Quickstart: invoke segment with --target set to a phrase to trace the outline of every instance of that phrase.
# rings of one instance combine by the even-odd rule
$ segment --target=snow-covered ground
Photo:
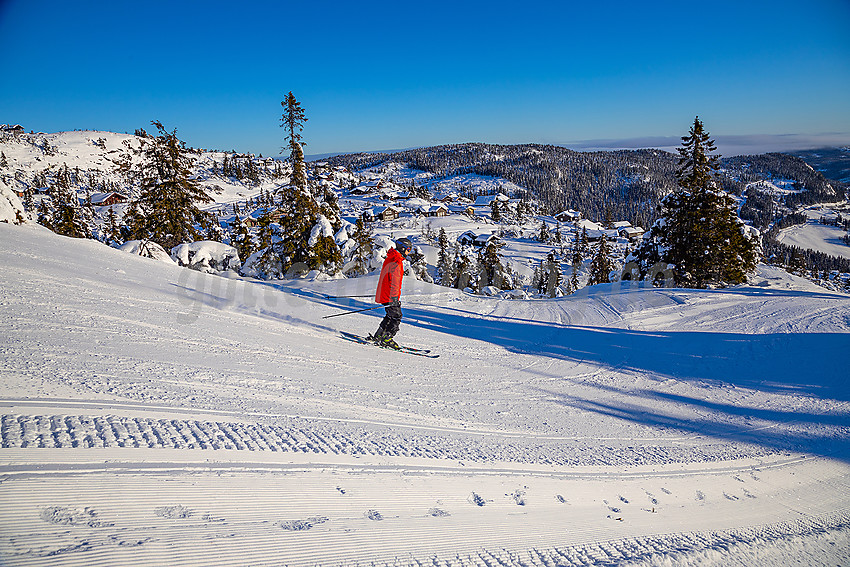
[[[850,258],[850,247],[841,240],[847,233],[840,227],[822,224],[821,219],[835,220],[837,213],[846,218],[850,212],[850,206],[846,203],[832,205],[817,205],[806,208],[802,212],[810,219],[806,224],[793,226],[782,230],[777,239],[781,243],[790,246],[795,246],[805,250],[816,250],[832,256]]]
[[[799,565],[850,565],[850,387],[847,383],[850,299],[766,266],[752,285],[708,291],[604,285],[558,299],[516,301],[476,296],[407,279],[403,297],[405,317],[398,341],[433,349],[441,358],[427,359],[345,342],[337,331],[372,332],[381,311],[324,319],[328,315],[372,305],[369,298],[327,298],[374,293],[374,276],[350,280],[262,282],[206,274],[131,255],[93,242],[62,238],[36,226],[0,225],[0,414],[0,557],[4,565]]]

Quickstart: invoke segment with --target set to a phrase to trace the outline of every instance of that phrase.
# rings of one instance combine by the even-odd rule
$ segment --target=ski
[[[434,354],[428,349],[420,349],[412,347],[402,346],[398,349],[382,346],[370,341],[365,337],[351,333],[340,331],[343,339],[359,343],[373,346],[387,350],[391,350],[408,354],[430,358],[438,358],[440,354]]]

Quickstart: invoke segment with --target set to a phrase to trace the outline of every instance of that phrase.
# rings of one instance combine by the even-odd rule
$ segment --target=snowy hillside
[[[357,218],[388,214],[396,217],[374,223],[378,236],[411,236],[430,265],[429,277],[436,278],[437,232],[444,228],[452,245],[468,230],[478,236],[496,235],[504,246],[502,254],[513,275],[509,287],[520,288],[526,293],[536,293],[535,276],[551,251],[563,279],[556,293],[568,293],[573,261],[571,250],[577,235],[574,222],[541,215],[532,187],[519,185],[502,176],[473,174],[468,171],[488,170],[462,161],[472,159],[498,165],[492,169],[513,178],[518,174],[508,152],[523,150],[522,158],[542,167],[548,146],[491,147],[492,151],[465,153],[482,145],[467,144],[399,154],[433,171],[413,169],[386,156],[359,156],[378,163],[373,167],[357,171],[315,163],[307,171],[314,184],[339,196],[341,231],[334,220],[334,237],[343,254],[341,268],[345,274],[356,267],[351,257],[356,247],[352,237]],[[136,135],[86,131],[29,134],[4,128],[0,133],[0,183],[17,193],[33,219],[56,205],[51,189],[63,175],[73,187],[90,236],[118,246],[128,237],[115,236],[121,226],[110,228],[110,214],[120,223],[137,189],[118,169],[124,159],[135,164],[139,158],[128,151],[141,143]],[[237,246],[240,224],[250,225],[250,239],[257,241],[260,216],[271,209],[268,198],[290,179],[289,164],[267,158],[214,151],[194,153],[195,176],[214,201],[203,206],[216,216],[219,226],[203,238]],[[807,202],[818,196],[836,195],[829,182],[798,158],[774,154],[762,156],[744,156],[727,160],[724,181],[747,197],[739,212],[757,227],[766,229],[776,216],[789,212],[783,201]],[[561,149],[570,157],[571,168],[590,160],[594,166],[564,169],[571,183],[588,182],[586,172],[605,168],[607,183],[622,193],[623,183],[640,181],[639,185],[657,197],[666,190],[661,180],[671,175],[670,156],[657,151],[581,154]],[[588,209],[578,211],[592,238],[599,237],[607,223],[628,225],[605,237],[616,242],[610,255],[613,279],[619,277],[629,251],[633,249],[645,227],[631,226],[626,217],[601,218],[600,202],[586,195]],[[845,232],[811,223],[768,236],[780,243],[846,258],[850,249],[843,241]],[[808,255],[806,275],[835,271],[821,282],[831,290],[847,288],[846,270],[841,262],[813,260]],[[496,193],[513,198],[502,207],[506,218],[495,221],[488,206],[475,206],[475,199]],[[595,244],[585,251],[574,284],[586,285]],[[391,240],[377,243],[367,268],[377,268]],[[638,196],[628,204],[649,211],[654,200]],[[658,160],[663,157],[663,176],[640,159]],[[1,205],[3,218],[17,219],[15,205]],[[240,262],[245,263],[255,251],[239,245]],[[548,242],[539,242],[542,223],[551,234]],[[517,202],[521,200],[536,210],[520,211]],[[792,256],[789,247],[774,255],[783,258]],[[258,275],[253,266],[244,266],[246,274]],[[427,161],[433,152],[439,168]]]
[[[834,221],[837,214],[846,218],[850,213],[850,206],[846,203],[839,203],[828,206],[820,205],[806,208],[803,212],[808,219],[807,223],[783,229],[778,236],[778,242],[790,246],[795,246],[804,250],[808,249],[817,250],[832,256],[850,258],[850,245],[844,242],[844,237],[848,234],[842,227],[826,224],[822,221]]]
[[[476,196],[497,194],[514,197],[528,193],[526,189],[499,177],[465,174],[443,179],[393,162],[354,173],[319,163],[311,165],[308,172],[314,184],[339,196],[342,228],[333,236],[343,252],[342,272],[348,273],[354,246],[352,238],[358,218],[390,211],[395,216],[374,222],[376,241],[367,269],[378,268],[393,237],[411,236],[431,267],[427,278],[434,278],[437,260],[436,237],[440,228],[445,229],[453,245],[464,232],[499,236],[504,245],[503,258],[516,277],[515,287],[530,287],[535,270],[553,250],[562,275],[572,269],[567,245],[578,237],[574,225],[551,217],[519,212],[517,197],[503,203],[504,219],[494,222],[489,204],[475,205]],[[118,245],[123,241],[110,235],[108,218],[113,213],[120,223],[138,187],[130,184],[118,168],[121,162],[138,163],[139,157],[128,150],[140,146],[139,136],[104,132],[79,131],[54,134],[0,133],[0,150],[7,167],[0,170],[0,177],[25,200],[34,219],[45,203],[55,206],[51,189],[59,176],[66,175],[80,203],[93,203],[84,207],[93,237]],[[214,201],[203,206],[216,217],[220,229],[208,237],[234,245],[236,224],[249,224],[255,241],[259,216],[273,208],[267,203],[270,195],[289,180],[289,164],[259,157],[202,151],[195,155],[195,176]],[[635,240],[615,231],[607,236],[614,241],[614,254],[622,259]],[[553,233],[552,243],[534,242],[543,222]],[[579,280],[585,284],[591,257],[589,249],[579,267]],[[591,238],[600,237],[603,227],[587,220]],[[258,275],[247,264],[243,273]],[[98,201],[116,193],[115,201]],[[242,254],[240,260],[247,263],[251,254]],[[624,263],[612,259],[617,269]]]
[[[4,565],[615,565],[850,565],[850,389],[846,381],[850,326],[850,297],[822,289],[778,269],[763,267],[751,286],[702,291],[612,284],[593,286],[569,297],[523,301],[471,295],[406,277],[401,342],[433,349],[441,358],[426,359],[342,341],[338,331],[372,332],[380,319],[377,311],[329,319],[324,316],[372,305],[369,298],[327,299],[331,296],[373,294],[375,276],[325,281],[312,278],[269,283],[207,274],[116,251],[97,242],[59,237],[35,225],[0,225],[0,326],[0,403],[2,410],[0,462],[0,556]]]
[[[7,183],[20,193],[29,187],[39,193],[46,189],[56,173],[66,166],[75,173],[76,185],[80,198],[85,198],[87,194],[106,191],[130,192],[125,179],[117,169],[124,155],[136,159],[127,149],[139,147],[140,139],[135,135],[96,131],[75,131],[58,133],[14,134],[0,131],[0,150],[5,158],[6,168],[0,168],[0,173],[8,176]],[[253,158],[261,166],[266,174],[258,183],[248,185],[214,173],[216,165],[220,167],[224,152],[202,151],[196,157],[197,176],[200,182],[220,204],[229,204],[258,194],[260,190],[269,190],[277,185],[268,175],[274,161],[269,159]],[[286,179],[276,179],[278,183]]]

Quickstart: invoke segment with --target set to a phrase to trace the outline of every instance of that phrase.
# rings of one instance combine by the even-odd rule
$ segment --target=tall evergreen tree
[[[547,224],[543,221],[540,228],[538,236],[538,240],[545,243],[549,241],[551,235]]]
[[[23,203],[25,210],[31,212],[35,210],[34,193],[33,187],[29,184],[24,191],[24,196]]]
[[[582,261],[586,258],[590,250],[589,241],[586,227],[582,228],[580,239],[578,243],[579,251]]]
[[[290,90],[285,101],[280,102],[284,112],[281,119],[281,126],[287,130],[286,140],[290,151],[290,155],[293,171],[291,183],[303,190],[307,190],[307,177],[304,162],[303,145],[301,133],[304,123],[308,120],[301,105]]]
[[[579,268],[577,264],[573,263],[571,267],[572,268],[571,273],[570,279],[568,283],[568,288],[571,294],[579,290],[580,284],[578,273]]]
[[[572,252],[571,261],[572,265],[578,265],[580,268],[584,260],[584,256],[582,251],[581,236],[580,232],[576,232],[573,239],[572,248]]]
[[[302,137],[300,133],[307,119],[301,106],[290,91],[286,100],[281,103],[285,110],[280,125],[287,130],[286,140],[290,146],[293,172],[290,184],[279,187],[277,195],[280,203],[274,214],[279,218],[272,241],[266,245],[267,238],[261,238],[261,254],[257,271],[267,278],[278,278],[308,270],[319,269],[329,273],[338,273],[342,260],[342,255],[334,239],[334,232],[342,227],[339,206],[335,193],[331,190],[311,192],[308,187],[308,180],[303,162]],[[270,208],[275,205],[275,196],[269,192],[260,200]]]
[[[237,249],[240,259],[244,262],[254,253],[255,249],[254,240],[246,224],[240,217],[235,202],[234,205],[234,217],[230,227],[232,232],[231,241],[232,245]]]
[[[106,222],[106,242],[111,245],[120,242],[121,238],[121,233],[119,223],[114,209],[111,205],[108,210]]]
[[[494,222],[501,222],[501,212],[499,203],[498,199],[494,199],[491,203],[491,220]]]
[[[477,290],[477,275],[475,261],[462,251],[458,251],[455,256],[454,269],[455,278],[453,287],[460,289],[472,288],[473,292]]]
[[[131,204],[131,214],[124,217],[132,239],[150,239],[168,249],[181,243],[198,240],[204,234],[196,227],[208,228],[213,222],[212,216],[199,208],[197,204],[212,202],[211,198],[193,175],[192,168],[194,161],[191,150],[176,136],[176,129],[168,133],[160,122],[152,121],[159,135],[146,134],[139,149],[134,151],[141,159],[140,164],[128,166],[141,182],[141,193]]]
[[[561,283],[561,276],[562,276],[560,264],[556,259],[554,251],[550,251],[547,256],[546,265],[546,291],[549,297],[556,297]]]
[[[369,272],[374,245],[374,239],[373,230],[371,224],[364,221],[362,217],[358,217],[355,224],[355,229],[351,237],[355,242],[357,247],[354,253],[354,259],[356,263],[354,270],[354,275],[363,275]]]
[[[490,242],[487,245],[481,258],[482,261],[480,278],[481,286],[494,286],[500,289],[513,289],[513,276],[509,267],[504,262],[500,251],[504,244],[500,242]]]
[[[614,265],[610,258],[610,247],[607,242],[607,239],[603,237],[600,241],[596,253],[591,261],[588,285],[592,285],[610,282],[610,272],[614,269]]]
[[[439,232],[437,240],[438,248],[437,274],[438,282],[442,285],[450,286],[454,279],[453,267],[453,263],[449,253],[449,246],[448,237],[443,227]]]
[[[640,263],[642,275],[646,274],[657,260],[671,264],[677,285],[701,288],[711,285],[724,285],[742,283],[754,268],[758,258],[757,239],[750,236],[738,215],[735,201],[716,183],[716,171],[719,165],[719,157],[711,154],[716,148],[702,122],[696,117],[688,135],[682,138],[683,144],[679,151],[679,166],[677,172],[678,188],[663,200],[660,217],[634,254]]]
[[[535,265],[530,286],[532,290],[533,288],[538,294],[542,294],[545,288],[545,278],[543,272],[543,267],[542,262]]]
[[[70,185],[70,178],[67,174],[67,165],[64,174],[57,175],[57,180],[51,191],[51,199],[54,205],[51,229],[58,234],[76,238],[86,238],[90,236],[90,229],[85,219],[86,213],[80,205],[77,194]]]

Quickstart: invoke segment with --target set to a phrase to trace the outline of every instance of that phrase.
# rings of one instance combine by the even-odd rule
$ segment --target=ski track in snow
[[[367,281],[261,284],[195,273],[27,227],[0,226],[0,308],[0,556],[4,565],[372,565],[783,565],[781,557],[801,557],[809,564],[850,564],[850,402],[846,381],[850,300],[765,267],[754,285],[713,291],[603,286],[559,300],[511,301],[473,296],[406,281],[403,342],[437,350],[441,359],[417,359],[341,341],[337,331],[372,331],[382,314],[373,312],[326,324],[320,316],[368,302],[324,298]]]

